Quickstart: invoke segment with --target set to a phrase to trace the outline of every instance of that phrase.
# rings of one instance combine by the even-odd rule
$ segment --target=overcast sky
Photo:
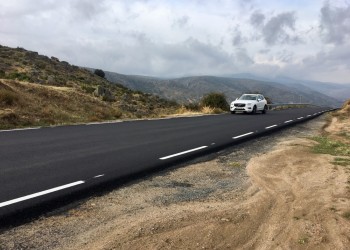
[[[342,83],[350,83],[350,0],[214,0],[24,0],[0,0],[0,44],[11,47],[22,47],[49,56],[54,56],[78,66],[86,66],[126,74],[136,74],[167,77],[173,77],[193,75],[226,75],[240,73],[250,73],[272,77],[278,75],[285,75],[293,78],[337,82]]]

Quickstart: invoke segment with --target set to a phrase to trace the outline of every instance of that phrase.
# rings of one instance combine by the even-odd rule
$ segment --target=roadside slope
[[[153,95],[131,90],[119,84],[113,84],[101,77],[88,71],[53,57],[50,58],[21,48],[11,48],[0,45],[0,129],[9,129],[18,127],[39,126],[80,123],[101,121],[130,118],[155,117],[176,113],[179,106],[175,102],[171,102]]]

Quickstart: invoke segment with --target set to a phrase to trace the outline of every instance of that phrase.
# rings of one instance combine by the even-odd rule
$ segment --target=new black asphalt
[[[117,183],[128,177],[156,169],[162,169],[199,155],[210,153],[259,135],[274,131],[293,124],[311,119],[330,110],[326,108],[315,108],[293,109],[281,111],[270,111],[266,114],[249,115],[245,114],[232,114],[152,120],[129,121],[99,124],[92,124],[6,131],[0,131],[0,220],[8,215],[23,214],[28,209],[35,207],[46,206],[50,201],[62,199],[67,196],[80,192],[89,192],[103,183]]]

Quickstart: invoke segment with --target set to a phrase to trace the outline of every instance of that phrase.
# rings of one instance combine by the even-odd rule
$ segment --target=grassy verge
[[[334,166],[335,171],[340,166],[348,174],[347,185],[347,193],[350,198],[350,100],[343,105],[342,109],[331,113],[327,119],[327,124],[323,128],[323,130],[329,132],[324,132],[322,136],[312,137],[312,139],[318,143],[312,147],[312,152],[319,154],[326,154],[334,156],[331,162]],[[341,214],[344,219],[350,220],[350,209],[345,209]],[[332,127],[332,129],[324,130],[328,127]]]
[[[334,140],[329,138],[330,137],[322,136],[318,136],[316,137],[312,137],[313,140],[318,142],[319,143],[312,148],[312,149],[314,153],[325,154],[329,154],[335,156],[350,156],[350,146],[349,144]]]

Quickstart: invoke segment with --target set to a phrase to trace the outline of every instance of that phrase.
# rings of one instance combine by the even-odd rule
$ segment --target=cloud
[[[259,12],[260,11],[256,11],[251,15],[250,20],[250,24],[254,26],[255,27],[262,27],[264,24],[265,19],[265,15]]]
[[[350,4],[346,7],[331,7],[327,1],[321,9],[321,34],[323,38],[326,43],[341,44],[345,41],[350,39]]]
[[[316,78],[321,72],[338,81],[339,72],[350,79],[349,67],[350,55],[350,6],[342,0],[324,2],[320,1],[304,1],[301,7],[300,1],[219,0],[215,1],[132,0],[126,1],[104,0],[99,1],[89,0],[35,0],[35,4],[27,0],[2,1],[0,11],[0,44],[13,47],[18,46],[50,56],[55,56],[76,65],[92,67],[128,74],[138,74],[170,77],[175,76],[202,74],[224,75],[232,73],[249,72],[259,74],[282,74],[310,76]]]
[[[301,40],[296,34],[295,24],[296,22],[295,12],[284,12],[274,16],[267,20],[266,16],[259,11],[255,11],[251,14],[249,22],[260,34],[254,36],[255,39],[262,39],[268,45],[294,44],[301,42]]]
[[[104,44],[100,50],[93,50],[89,49],[90,53],[79,57],[87,48],[81,47],[81,50],[76,51],[72,56],[78,59],[77,65],[84,61],[90,62],[89,67],[102,68],[109,71],[113,71],[128,74],[135,74],[161,76],[170,77],[190,75],[217,74],[224,72],[232,72],[235,68],[235,57],[216,46],[204,43],[194,38],[190,38],[180,43],[168,44],[159,44],[149,39],[145,33],[135,38],[134,43],[124,44],[126,43],[118,43]]]
[[[187,26],[189,22],[190,18],[187,16],[185,15],[177,19],[173,22],[173,27],[183,28]]]
[[[240,67],[245,67],[254,64],[254,60],[253,59],[249,57],[247,50],[243,48],[239,48],[241,49],[237,49],[234,55],[236,60],[235,64],[242,66]]]
[[[77,0],[71,2],[71,7],[73,11],[73,15],[76,19],[78,17],[86,20],[90,20],[93,19],[100,14],[101,14],[106,11],[107,11],[107,6],[105,6],[105,1],[103,0],[96,1],[92,0]]]
[[[277,43],[281,44],[298,42],[298,40],[297,36],[293,36],[289,34],[290,32],[288,31],[292,31],[292,34],[295,29],[295,14],[292,12],[286,12],[273,17],[266,23],[262,29],[262,33],[265,43],[269,45],[273,45]]]
[[[233,33],[232,44],[237,47],[237,46],[241,46],[245,41],[246,43],[246,39],[243,36],[241,30],[240,32],[239,26],[236,26]]]

